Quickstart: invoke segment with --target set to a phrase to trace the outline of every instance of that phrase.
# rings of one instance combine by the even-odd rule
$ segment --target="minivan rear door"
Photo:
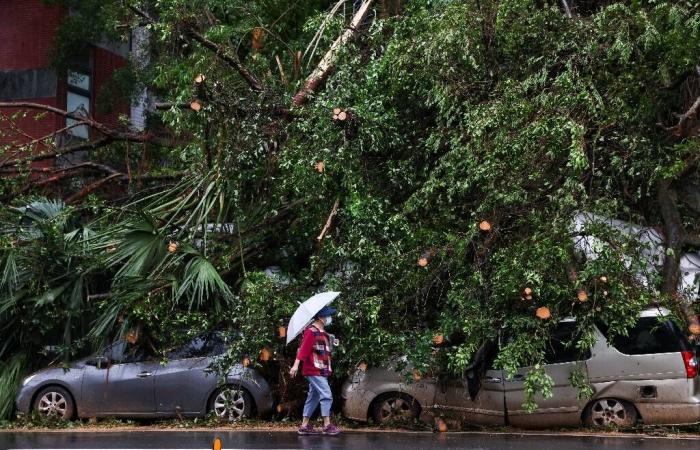
[[[586,404],[585,400],[579,398],[579,390],[571,385],[572,372],[577,372],[586,377],[586,361],[590,356],[590,350],[581,350],[575,347],[576,337],[576,321],[565,321],[559,323],[551,335],[551,339],[547,348],[545,357],[546,363],[544,367],[545,371],[553,380],[552,397],[544,398],[540,395],[536,396],[537,409],[533,412],[529,412],[522,407],[526,397],[524,387],[525,376],[534,368],[530,367],[521,368],[514,377],[504,379],[506,405],[508,421],[510,425],[526,427],[540,427],[576,425],[580,423],[581,413]]]
[[[613,335],[604,324],[596,325],[602,333],[594,350],[595,356],[588,364],[591,383],[626,380],[686,379],[686,370],[680,352],[690,349],[682,333],[673,322],[658,314],[643,313],[633,328],[628,329],[625,335]]]

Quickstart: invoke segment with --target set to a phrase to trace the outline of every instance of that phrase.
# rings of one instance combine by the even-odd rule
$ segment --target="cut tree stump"
[[[195,111],[198,112],[202,109],[202,106],[200,102],[196,100],[195,100],[190,103],[190,108]]]
[[[483,232],[489,232],[491,229],[492,228],[490,223],[488,221],[484,220],[479,223],[479,230]]]
[[[435,248],[431,248],[423,253],[419,258],[417,262],[418,266],[422,267],[426,267],[429,263],[432,258],[437,254],[437,250]]]
[[[577,295],[578,300],[581,302],[585,302],[588,300],[588,296],[585,290],[578,290]]]
[[[544,306],[538,308],[535,313],[538,318],[542,320],[546,320],[550,318],[551,316],[551,312],[549,308]]]

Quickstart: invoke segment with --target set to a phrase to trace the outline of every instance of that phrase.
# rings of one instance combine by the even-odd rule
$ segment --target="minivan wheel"
[[[232,386],[226,386],[216,390],[211,398],[209,406],[209,411],[214,413],[220,420],[227,420],[231,422],[239,420],[245,417],[250,417],[252,409],[252,399],[250,395],[245,389]]]
[[[48,417],[51,416],[66,420],[73,418],[75,411],[75,405],[69,392],[63,388],[56,386],[51,386],[42,390],[36,395],[33,406],[33,410],[38,412],[40,415]]]
[[[594,400],[587,408],[584,421],[587,426],[598,428],[606,428],[613,427],[626,428],[634,426],[637,422],[638,416],[636,409],[631,405],[624,401],[612,398],[603,398]]]
[[[377,424],[385,424],[398,421],[414,420],[420,415],[420,406],[417,401],[407,394],[397,393],[391,393],[380,396],[373,402],[372,413],[372,417]]]

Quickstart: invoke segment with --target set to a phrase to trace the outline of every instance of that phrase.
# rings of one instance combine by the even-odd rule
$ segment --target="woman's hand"
[[[292,378],[293,378],[297,375],[298,371],[298,361],[295,362],[295,363],[290,369],[289,373]]]

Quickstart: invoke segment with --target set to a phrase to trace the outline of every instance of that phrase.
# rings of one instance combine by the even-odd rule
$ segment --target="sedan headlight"
[[[33,374],[35,375],[31,375],[24,379],[22,383],[22,386],[25,386],[37,375]]]

